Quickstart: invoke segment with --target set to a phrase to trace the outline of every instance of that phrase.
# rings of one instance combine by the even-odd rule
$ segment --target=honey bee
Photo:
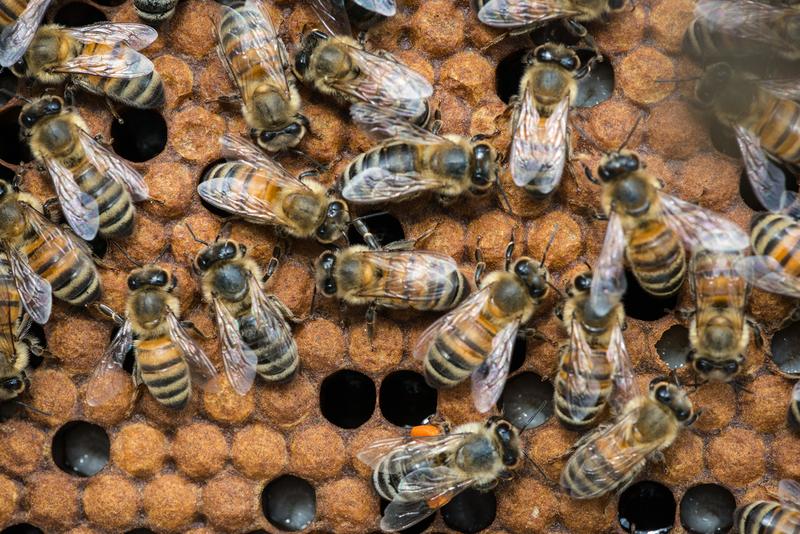
[[[775,211],[781,208],[781,197],[785,190],[785,176],[768,160],[776,159],[792,165],[800,164],[800,105],[794,99],[800,98],[800,89],[795,81],[780,80],[756,81],[736,71],[726,63],[717,63],[707,67],[696,85],[695,96],[701,105],[711,110],[722,123],[733,128],[753,191],[765,209]]]
[[[150,264],[133,270],[127,278],[128,294],[124,319],[105,305],[98,306],[99,310],[107,314],[118,324],[119,328],[103,355],[94,374],[96,387],[87,393],[87,403],[92,406],[101,405],[116,393],[115,382],[103,379],[106,374],[121,368],[126,354],[133,346],[136,359],[133,372],[133,379],[136,386],[143,383],[157,401],[169,408],[180,409],[186,405],[190,395],[192,383],[203,384],[215,384],[216,370],[202,350],[184,330],[184,326],[196,329],[192,323],[179,320],[180,307],[178,299],[173,293],[178,279],[171,273],[155,264]]]
[[[644,165],[633,151],[620,149],[602,157],[598,170],[602,184],[601,205],[609,220],[600,260],[602,275],[593,279],[592,297],[598,310],[606,310],[621,293],[620,284],[623,279],[623,252],[630,266],[633,274],[645,291],[658,298],[666,298],[678,293],[686,273],[686,248],[692,250],[703,248],[711,250],[724,250],[732,246],[741,251],[748,246],[747,235],[730,221],[715,213],[662,192],[658,179],[646,171]]]
[[[151,25],[156,25],[172,18],[175,12],[178,0],[133,0],[134,8],[139,18]]]
[[[52,294],[73,305],[80,306],[91,304],[101,298],[101,288],[99,275],[92,259],[84,248],[67,233],[44,217],[41,204],[32,196],[15,190],[13,186],[0,181],[0,240],[5,250],[25,309],[34,321],[40,324],[45,324],[50,314]]]
[[[480,412],[488,412],[501,396],[508,373],[514,344],[521,327],[529,321],[549,293],[550,275],[544,264],[548,245],[541,262],[523,256],[512,263],[514,236],[506,248],[504,269],[492,272],[483,278],[484,264],[479,249],[475,250],[478,262],[474,280],[479,290],[451,312],[440,318],[423,333],[414,349],[414,356],[422,361],[426,383],[435,388],[453,387],[471,376],[473,403]]]
[[[362,43],[351,38],[352,33],[346,12],[336,0],[315,0],[312,5],[328,33],[316,29],[304,35],[299,52],[295,56],[293,69],[297,78],[322,94],[331,96],[342,104],[366,103],[389,110],[392,114],[407,118],[418,125],[425,126],[431,114],[427,100],[433,93],[433,88],[426,79],[384,51],[368,52]]]
[[[785,534],[800,531],[800,484],[791,480],[785,479],[780,481],[778,488],[778,497],[781,502],[769,501],[756,501],[738,508],[735,513],[735,523],[740,534]]]
[[[0,67],[9,67],[15,64],[24,54],[34,37],[52,0],[1,0],[0,5]]]
[[[88,127],[75,109],[65,107],[62,99],[56,96],[44,96],[33,100],[23,106],[19,118],[22,139],[26,139],[36,160],[49,171],[64,216],[76,235],[88,241],[93,239],[98,233],[107,238],[131,236],[134,228],[135,212],[133,202],[148,199],[148,190],[142,176],[114,153],[106,149],[87,133]]]
[[[358,453],[359,460],[373,468],[373,483],[377,492],[390,502],[385,511],[380,526],[383,531],[392,532],[403,530],[425,519],[461,492],[469,488],[484,492],[493,489],[500,480],[507,480],[522,463],[521,445],[518,431],[507,421],[493,416],[484,423],[472,422],[455,427],[451,432],[441,431],[436,434],[434,426],[428,425],[412,428],[410,437],[390,438],[376,441]]]
[[[204,181],[199,184],[197,189],[200,197],[217,207],[256,224],[268,224],[277,226],[280,232],[296,238],[314,238],[321,243],[331,243],[342,237],[350,221],[349,209],[343,201],[333,198],[322,184],[306,177],[295,178],[253,144],[237,137],[226,135],[221,138],[222,152],[230,161],[216,165],[209,170]]]
[[[240,395],[244,395],[252,387],[256,372],[267,382],[282,382],[291,378],[297,370],[299,362],[298,350],[286,319],[295,319],[292,313],[276,296],[265,294],[261,284],[272,275],[278,261],[271,262],[265,277],[254,260],[249,257],[245,246],[232,240],[219,238],[212,244],[208,245],[199,251],[193,263],[196,272],[200,274],[202,294],[205,300],[213,303],[219,332],[221,338],[222,358],[229,381]]]
[[[596,423],[607,405],[611,405],[616,413],[620,412],[629,399],[634,387],[632,367],[622,333],[625,323],[625,315],[622,303],[618,298],[610,308],[599,311],[592,306],[591,291],[593,272],[578,274],[567,290],[567,299],[557,314],[570,334],[568,342],[562,347],[559,364],[554,381],[554,410],[560,421],[570,429],[583,429]]]
[[[263,149],[272,152],[294,147],[301,141],[309,125],[307,118],[299,113],[301,102],[294,80],[287,76],[289,65],[287,52],[268,15],[257,0],[248,0],[245,4],[234,8],[222,6],[222,15],[217,28],[218,50],[220,58],[230,77],[236,83],[242,102],[242,114],[250,129],[250,135],[254,142]]]
[[[428,191],[435,193],[442,204],[449,204],[459,196],[468,192],[474,195],[483,195],[498,182],[497,153],[491,145],[482,141],[483,135],[470,139],[457,135],[441,136],[385,112],[381,109],[362,104],[354,104],[351,109],[354,119],[369,128],[374,134],[391,138],[357,157],[344,169],[342,195],[349,203],[368,204],[408,200]]]
[[[560,483],[570,496],[576,499],[589,499],[596,498],[613,491],[621,491],[632,482],[645,466],[647,462],[672,444],[682,427],[691,425],[697,416],[685,390],[663,378],[656,378],[651,382],[648,395],[637,395],[625,405],[624,410],[611,424],[602,425],[580,439],[576,444],[576,449],[567,462],[561,475]]]
[[[344,5],[351,23],[358,29],[364,30],[388,17],[392,17],[396,14],[397,8],[395,0],[344,0]]]
[[[146,24],[101,22],[82,27],[69,28],[54,24],[40,26],[24,54],[11,68],[15,75],[51,85],[67,82],[84,90],[136,108],[157,108],[164,104],[164,88],[161,78],[150,60],[137,51],[151,44],[157,37],[157,32]]]
[[[552,193],[560,183],[569,150],[568,118],[570,107],[577,94],[577,80],[588,73],[589,65],[581,67],[577,54],[571,49],[559,44],[547,43],[537,47],[526,61],[528,65],[520,84],[519,99],[514,106],[512,133],[513,137],[510,152],[509,165],[514,182],[534,196],[542,198]]]
[[[357,219],[353,222],[363,234],[368,246],[354,245],[340,250],[323,252],[315,262],[316,288],[326,297],[335,297],[349,305],[369,305],[366,314],[369,336],[372,340],[375,316],[377,307],[393,309],[412,309],[420,311],[433,311],[448,310],[459,304],[469,291],[467,281],[452,258],[443,254],[429,251],[411,250],[417,241],[421,239],[391,243],[381,248],[372,234],[368,232],[363,222]]]

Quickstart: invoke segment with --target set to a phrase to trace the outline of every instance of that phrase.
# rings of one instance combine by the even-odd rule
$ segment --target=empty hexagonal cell
[[[515,341],[513,348],[511,360],[509,368],[509,373],[512,373],[520,368],[525,363],[527,350],[527,340],[525,336],[518,336]]]
[[[136,162],[143,162],[153,158],[162,152],[167,142],[167,125],[161,114],[155,110],[123,108],[116,111],[123,122],[114,120],[111,125],[111,136],[113,140],[113,148],[115,152],[124,158]]]
[[[7,527],[0,532],[0,534],[43,534],[43,531],[37,527],[27,523],[21,523]]]
[[[316,514],[316,494],[313,486],[303,479],[292,475],[284,475],[272,481],[264,487],[261,497],[261,504],[264,515],[269,522],[278,529],[285,531],[296,531],[303,530],[314,521]]]
[[[625,272],[627,284],[627,289],[623,297],[623,302],[625,306],[625,312],[631,318],[648,321],[654,321],[663,317],[676,307],[678,295],[667,298],[659,298],[649,294],[642,288],[630,270],[626,269]]]
[[[83,421],[71,421],[62,426],[53,437],[52,452],[54,462],[62,471],[75,475],[85,477],[91,476],[103,469],[108,462],[110,451],[110,442],[107,434],[104,429],[97,425]]]
[[[535,428],[545,423],[553,414],[552,400],[553,396],[553,387],[550,381],[543,380],[541,376],[532,372],[524,372],[508,379],[498,404],[504,417],[521,430]]]
[[[783,373],[794,375],[800,375],[800,339],[800,322],[792,322],[783,328],[775,332],[770,340],[771,356],[774,362]]]
[[[684,325],[673,325],[663,333],[661,337],[655,344],[656,350],[660,358],[667,364],[670,369],[677,369],[687,364],[687,357],[691,350],[691,346],[689,338],[689,331]]]
[[[725,487],[715,484],[701,484],[689,488],[685,493],[680,502],[680,523],[689,532],[693,534],[720,534],[729,532],[733,525],[736,506],[736,500],[732,493]]]
[[[673,529],[676,505],[674,497],[669,488],[657,482],[645,480],[636,483],[630,486],[619,495],[618,508],[618,521],[624,531],[636,534],[646,534],[666,533]]]
[[[374,411],[376,402],[376,390],[373,381],[363,373],[351,370],[340,370],[330,375],[323,380],[320,389],[320,408],[324,417],[332,423],[342,428],[350,429],[359,427],[369,419]]]
[[[437,391],[426,384],[424,377],[419,373],[412,371],[404,370],[389,374],[381,381],[379,396],[379,406],[382,414],[387,421],[398,426],[412,426],[420,424],[429,416],[436,413],[437,399]]]
[[[496,517],[496,499],[493,492],[480,492],[470,488],[456,496],[441,509],[442,518],[447,526],[459,532],[468,533],[476,533],[490,526]]]
[[[359,220],[363,221],[369,230],[375,237],[380,245],[384,245],[405,239],[405,233],[402,225],[397,217],[392,214],[385,211],[378,211],[359,216]],[[365,245],[366,243],[360,233],[356,230],[355,225],[351,224],[348,229],[347,237],[350,244],[356,244]]]
[[[72,2],[63,5],[56,13],[53,19],[55,23],[70,27],[74,27],[83,26],[98,22],[106,21],[107,17],[100,9],[87,3],[81,2]]]
[[[32,157],[26,143],[20,139],[20,127],[18,121],[22,106],[13,106],[4,110],[0,115],[0,159],[10,164],[14,165],[25,162],[31,161]]]

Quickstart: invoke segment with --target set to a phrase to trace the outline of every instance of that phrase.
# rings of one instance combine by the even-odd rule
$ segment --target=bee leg
[[[210,336],[201,331],[192,321],[188,320],[183,320],[179,322],[183,328],[188,329],[192,331],[197,335],[203,339],[209,340],[214,338],[216,336]]]
[[[94,309],[102,315],[112,320],[116,325],[120,326],[124,324],[125,320],[124,318],[107,305],[99,303],[93,303],[87,306],[88,307]]]
[[[428,229],[414,239],[400,240],[388,244],[383,248],[386,250],[413,250],[417,244],[427,239],[438,227],[440,223],[437,222],[434,226]]]
[[[260,283],[264,284],[271,278],[276,271],[279,264],[279,259],[282,255],[284,249],[289,248],[283,244],[286,242],[284,238],[280,238],[273,249],[273,253],[267,266]]]
[[[115,119],[118,123],[119,124],[124,124],[124,121],[117,112],[113,104],[109,98],[105,98],[105,102],[110,112]]]
[[[506,248],[504,256],[505,257],[504,264],[504,270],[509,271],[512,262],[515,245],[515,241],[514,230],[512,229],[511,233],[510,240]]]
[[[286,320],[295,323],[302,323],[305,319],[299,317],[294,314],[280,299],[273,295],[269,295],[268,298],[273,304],[280,312]]]
[[[510,35],[510,32],[504,32],[500,34],[487,44],[480,48],[481,52],[484,52],[495,45],[499,43],[505,39]]]
[[[475,253],[476,267],[474,277],[476,287],[480,288],[480,284],[483,274],[485,270],[486,266],[480,246],[481,236],[479,235],[476,240],[476,248]]]
[[[748,323],[753,331],[754,337],[754,341],[756,345],[759,349],[763,347],[764,344],[762,334],[763,336],[763,330],[760,324],[757,323],[754,318],[748,316],[746,319]]]
[[[529,339],[538,339],[549,343],[554,346],[558,345],[555,341],[550,338],[535,328],[532,327],[520,330],[520,334],[524,336]]]
[[[443,125],[441,116],[441,112],[438,107],[433,113],[433,120],[429,129],[433,134],[438,134],[441,129]]]
[[[364,221],[360,218],[352,220],[352,224],[363,238],[366,243],[371,250],[380,250],[380,245],[374,235],[370,232]]]
[[[687,308],[680,308],[682,309],[670,310],[668,311],[672,313],[680,320],[683,321],[688,321],[695,315],[696,311],[695,309]]]
[[[60,205],[59,199],[56,197],[52,197],[45,201],[42,206],[45,217],[51,222],[56,225],[60,225],[64,220],[63,212]]]
[[[367,328],[367,333],[370,344],[373,351],[375,351],[374,340],[374,331],[376,316],[376,305],[373,301],[368,307],[365,316]]]

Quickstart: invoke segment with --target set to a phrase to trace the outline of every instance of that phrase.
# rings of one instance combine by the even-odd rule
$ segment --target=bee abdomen
[[[785,271],[792,276],[800,276],[800,225],[791,217],[784,215],[772,213],[768,213],[754,217],[751,235],[752,248],[755,254],[771,256],[782,265]]]
[[[165,102],[164,86],[160,75],[155,70],[146,75],[133,78],[105,78],[104,92],[110,97],[130,106],[145,109],[161,108]]]
[[[644,458],[635,465],[630,467],[625,473],[620,473],[611,462],[609,462],[599,449],[598,443],[590,443],[583,447],[579,448],[570,458],[562,472],[561,479],[561,484],[572,497],[585,499],[602,495],[614,489],[626,486],[639,472],[645,464]],[[604,447],[609,445],[603,442]]]
[[[398,496],[398,487],[402,479],[409,473],[415,470],[431,465],[431,462],[418,463],[414,465],[409,465],[407,460],[401,463],[399,469],[396,462],[390,462],[398,453],[403,453],[404,451],[391,452],[384,457],[378,464],[373,471],[373,485],[380,496],[388,500],[392,500]],[[391,470],[386,466],[392,465]]]
[[[136,346],[137,365],[143,381],[154,398],[168,407],[177,409],[185,406],[189,396],[191,385],[191,380],[188,367],[179,350],[169,337],[137,341]]]
[[[679,291],[686,273],[685,251],[678,237],[673,230],[661,221],[651,221],[641,228],[636,229],[630,236],[626,250],[633,274],[644,290],[655,296],[663,298],[670,297]]]
[[[461,324],[448,331],[441,332],[430,348],[424,362],[424,374],[427,382],[431,387],[440,388],[453,387],[464,380],[479,366],[483,363],[491,349],[495,332],[490,331],[480,320],[470,325]]]
[[[132,234],[134,226],[134,219],[135,209],[129,193],[123,185],[107,176],[98,172],[94,167],[89,167],[85,172],[76,178],[79,188],[97,201],[99,216],[99,232],[102,236],[110,238],[128,236]]]
[[[784,161],[791,163],[800,163],[800,104],[792,100],[773,98],[773,104],[770,110],[762,115],[760,124],[755,129],[764,148]]]
[[[568,382],[570,376],[577,374],[569,351],[565,351],[562,357],[559,369],[554,382],[554,410],[559,419],[565,426],[575,429],[582,429],[595,423],[597,419],[601,414],[613,390],[613,383],[611,378],[614,370],[608,360],[605,350],[594,350],[592,354],[592,373],[583,374],[583,380],[596,384],[596,395],[579,397],[575,394],[570,394]]]
[[[286,335],[272,335],[264,329],[257,329],[253,328],[254,319],[249,316],[240,320],[240,326],[243,339],[258,357],[257,372],[266,380],[272,382],[282,382],[290,379],[298,369],[299,357],[295,341],[287,329]]]
[[[417,147],[409,143],[390,143],[381,145],[361,154],[350,163],[343,173],[345,183],[356,175],[366,169],[373,168],[380,168],[393,173],[400,174],[418,170]]]
[[[765,501],[757,501],[736,510],[735,518],[740,534],[764,534],[788,532],[796,532],[800,525],[800,512],[785,508],[777,502]]]

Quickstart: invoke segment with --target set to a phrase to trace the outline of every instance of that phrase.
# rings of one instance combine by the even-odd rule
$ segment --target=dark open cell
[[[513,52],[501,60],[496,67],[496,87],[497,93],[503,102],[508,103],[512,97],[518,94],[520,82],[525,72],[526,66],[524,61],[530,50],[528,49],[522,49]]]
[[[379,400],[379,406],[382,414],[387,421],[398,426],[413,426],[421,424],[428,417],[436,413],[437,405],[437,391],[426,384],[424,377],[419,373],[413,371],[401,370],[390,374],[384,378],[380,385]]]
[[[316,513],[316,495],[313,486],[304,479],[291,475],[284,475],[273,480],[265,486],[261,496],[261,503],[263,514],[272,525],[283,531],[296,531],[303,530],[314,521]]]
[[[524,372],[508,379],[498,405],[504,418],[513,424],[519,429],[523,430],[537,427],[545,423],[553,414],[552,400],[553,396],[553,387],[550,381],[543,380],[541,376],[532,372]]]
[[[627,289],[623,297],[623,301],[626,314],[631,318],[648,321],[655,321],[665,316],[676,306],[678,298],[677,294],[671,297],[664,299],[653,296],[646,292],[640,285],[630,270],[626,269],[625,272],[627,283]]]
[[[40,348],[46,349],[47,345],[46,335],[45,334],[43,325],[30,321],[28,329],[28,336],[34,339]],[[32,352],[29,352],[29,366],[32,370],[38,368],[44,360],[44,356],[38,356]]]
[[[624,531],[637,534],[664,534],[673,529],[676,505],[675,500],[669,488],[657,482],[644,480],[636,483],[627,488],[619,497],[618,508],[618,521]]]
[[[94,257],[101,259],[105,256],[108,248],[108,241],[104,238],[99,235],[92,240],[87,243]]]
[[[739,191],[740,195],[747,206],[755,211],[767,211],[767,208],[759,201],[754,192],[749,178],[744,168],[740,174]],[[798,191],[798,184],[796,175],[791,170],[768,159],[768,166],[771,168],[771,172],[782,173],[784,177],[785,189],[796,192]]]
[[[162,152],[167,142],[167,125],[161,114],[155,110],[145,110],[129,108],[116,110],[123,122],[114,119],[111,125],[111,135],[113,139],[113,147],[116,153],[130,161],[143,162],[151,159]]]
[[[687,357],[691,349],[688,329],[682,325],[673,325],[663,333],[661,337],[656,343],[656,350],[660,358],[667,364],[670,369],[677,369],[687,364]]]
[[[800,322],[793,322],[774,333],[770,341],[772,359],[782,372],[800,376],[800,343]]]
[[[221,217],[230,217],[232,213],[221,209],[201,198],[200,199],[201,204],[210,212]],[[227,160],[223,158],[211,162],[203,169],[199,175],[200,177],[199,181],[200,183],[206,180],[210,171],[217,165],[225,163]]]
[[[380,245],[384,245],[405,239],[405,233],[401,223],[395,216],[390,213],[383,211],[379,211],[362,215],[358,218],[363,220],[368,229],[375,237]],[[366,244],[360,233],[356,229],[352,223],[348,229],[347,235],[349,243],[362,245]]]
[[[515,341],[513,348],[509,371],[510,374],[520,368],[525,362],[526,358],[527,344],[527,340],[525,336],[518,336]]]
[[[126,1],[124,0],[94,0],[95,3],[102,6],[114,7],[122,4]]]
[[[721,534],[729,532],[733,525],[733,517],[736,507],[736,502],[732,493],[725,487],[715,484],[702,484],[691,487],[687,490],[680,502],[680,523],[689,532],[693,534]]]
[[[92,476],[105,467],[109,459],[110,444],[108,436],[104,429],[97,425],[83,421],[72,421],[63,425],[54,435],[52,445],[52,454],[55,464],[63,471],[77,476],[86,477]]]
[[[400,531],[403,534],[420,534],[424,533],[429,526],[433,523],[436,517],[436,514],[431,514],[423,520],[408,528]],[[389,501],[381,497],[380,500],[380,509],[382,516],[389,503]]]
[[[376,400],[376,390],[373,381],[362,373],[351,370],[340,370],[326,377],[323,381],[320,388],[320,408],[324,417],[338,427],[351,429],[359,427],[369,419],[374,411]]]
[[[87,3],[81,2],[72,2],[64,5],[58,10],[53,18],[53,22],[70,27],[76,27],[83,26],[98,22],[106,21],[108,19],[101,10]]]
[[[16,165],[17,164],[31,161],[32,157],[26,143],[20,139],[20,127],[18,121],[19,116],[22,106],[14,106],[4,110],[0,115],[0,159],[10,164]]]
[[[496,517],[496,499],[493,492],[480,492],[470,488],[456,496],[441,509],[442,518],[447,526],[459,532],[468,533],[476,533],[490,526]]]
[[[126,534],[155,534],[155,532],[149,529],[145,528],[135,528],[137,529],[130,530],[125,533]]]
[[[613,68],[610,60],[607,59],[603,61],[595,63],[589,73],[578,81],[578,89],[574,104],[577,107],[593,107],[609,99],[613,92],[615,80]],[[595,52],[590,49],[582,48],[577,50],[582,65],[587,64],[591,59],[595,57]]]
[[[4,165],[0,164],[0,180],[4,181],[9,183],[12,182],[16,174],[14,170]]]
[[[37,527],[27,523],[21,523],[7,527],[0,532],[0,534],[43,534],[43,531]]]
[[[348,17],[352,26],[358,30],[365,31],[376,24],[377,24],[387,19],[383,16],[366,9],[351,0],[345,0],[345,5]]]
[[[9,101],[16,92],[18,84],[18,79],[9,69],[4,69],[0,74],[0,106],[4,105]]]

